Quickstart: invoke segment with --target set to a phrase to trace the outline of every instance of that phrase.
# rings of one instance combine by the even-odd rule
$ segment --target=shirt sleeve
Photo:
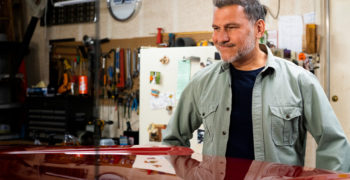
[[[317,79],[314,75],[308,73],[302,75],[300,79],[301,89],[303,97],[304,112],[305,122],[305,126],[314,138],[318,146],[316,150],[316,168],[333,170],[338,171],[346,172],[350,172],[350,146],[345,134],[329,102],[327,97]]]
[[[198,129],[202,122],[198,109],[197,102],[196,100],[198,96],[199,92],[195,93],[194,82],[195,81],[191,81],[182,93],[174,113],[171,118],[165,131],[163,135],[163,144],[170,145],[180,146],[184,146],[189,147],[190,143],[189,141],[192,137],[193,132]]]

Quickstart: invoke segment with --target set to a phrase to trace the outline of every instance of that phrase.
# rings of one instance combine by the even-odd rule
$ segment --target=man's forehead
[[[242,6],[238,5],[228,5],[230,6],[216,7],[215,7],[213,15],[213,24],[217,24],[218,23],[222,24],[222,23],[226,24],[230,23],[234,23],[238,24],[238,23],[246,20],[249,21],[249,20],[244,11],[244,9]]]
[[[243,7],[239,5],[229,5],[227,6],[219,7],[215,7],[214,10],[214,17],[217,16],[245,16],[245,14],[244,7]]]
[[[231,6],[238,6],[243,7],[243,6],[237,3],[231,3],[233,4],[229,4],[221,6],[216,6],[214,5],[215,8],[221,8]]]
[[[233,9],[231,8],[234,8],[240,9],[244,10],[244,7],[238,4],[233,4],[231,5],[227,5],[219,7],[215,6],[214,7],[214,12],[217,10],[229,8]]]

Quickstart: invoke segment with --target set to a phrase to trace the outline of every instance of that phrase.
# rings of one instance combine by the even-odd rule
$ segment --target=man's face
[[[216,8],[214,12],[213,21],[213,29],[214,31],[212,37],[214,44],[220,53],[223,60],[230,63],[243,58],[248,55],[255,48],[257,40],[255,36],[254,28],[254,24],[248,19],[244,12],[244,7],[237,5],[233,5],[229,6],[225,6],[221,8]]]

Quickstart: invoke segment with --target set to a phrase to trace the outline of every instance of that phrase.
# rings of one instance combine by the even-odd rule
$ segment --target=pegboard
[[[142,46],[157,47],[156,41],[156,37],[154,36],[152,37],[142,37],[127,39],[113,39],[106,43],[101,44],[101,54],[105,54],[114,48],[122,48],[126,49],[129,48],[134,50]],[[60,57],[65,58],[71,62],[75,59],[77,55],[80,55],[77,50],[78,47],[83,45],[82,42],[59,42],[53,44],[53,48],[51,52],[51,64],[55,64]],[[181,33],[175,33],[175,38],[182,37],[189,37],[193,38],[197,42],[203,40],[207,40],[211,39],[211,32],[183,32]],[[139,77],[135,77],[133,80],[133,85],[131,89],[123,89],[123,92],[128,93],[134,92],[139,89]],[[113,61],[112,60],[112,54],[107,60],[107,64],[106,62],[107,67],[111,66]],[[168,39],[168,34],[164,33],[161,35],[165,43]],[[101,99],[100,102],[102,104],[109,104],[108,100]],[[51,79],[51,75],[56,74],[51,72],[54,69],[50,68],[50,82],[52,82]]]
[[[41,26],[48,25],[46,26],[54,25],[73,24],[94,22],[95,16],[95,2],[84,3],[80,4],[72,5],[61,7],[54,7],[54,3],[63,1],[65,0],[51,0],[53,1],[48,1],[47,11],[43,16],[41,19]]]

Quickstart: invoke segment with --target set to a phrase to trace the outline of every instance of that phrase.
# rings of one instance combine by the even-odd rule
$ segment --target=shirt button
[[[228,107],[225,109],[228,111],[231,109]]]
[[[205,116],[205,113],[202,113],[202,116]]]
[[[225,135],[226,135],[226,131],[223,131],[222,134]]]
[[[289,119],[290,117],[289,113],[287,116],[286,114],[286,118]]]

